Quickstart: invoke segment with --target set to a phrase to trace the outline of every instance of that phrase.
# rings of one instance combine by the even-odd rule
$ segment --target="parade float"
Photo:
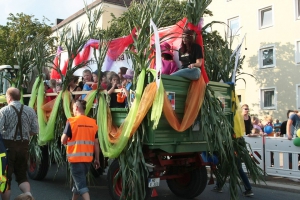
[[[86,92],[87,107],[85,113],[90,116],[95,118],[99,127],[98,135],[102,152],[102,168],[106,167],[106,157],[111,160],[107,174],[109,191],[113,199],[133,199],[138,200],[148,198],[159,185],[161,180],[166,180],[168,186],[175,195],[184,198],[191,199],[201,194],[205,188],[208,181],[206,166],[211,166],[211,171],[209,183],[213,183],[213,172],[223,186],[229,178],[231,199],[237,199],[240,184],[238,170],[240,160],[244,163],[253,181],[257,182],[261,178],[262,172],[256,165],[249,153],[243,137],[244,127],[234,89],[234,84],[230,80],[235,77],[234,68],[228,63],[227,69],[232,71],[224,82],[216,82],[207,75],[204,61],[201,67],[201,77],[196,81],[192,81],[179,77],[160,74],[159,64],[161,62],[159,45],[161,41],[167,41],[174,50],[180,47],[182,31],[187,28],[196,32],[196,42],[203,47],[201,28],[198,24],[210,1],[188,1],[187,8],[188,15],[173,26],[157,30],[163,10],[159,0],[140,3],[141,10],[133,20],[132,32],[126,37],[109,40],[104,39],[102,33],[94,31],[96,27],[91,26],[89,34],[83,35],[83,29],[69,39],[63,36],[57,52],[54,56],[47,49],[47,44],[36,39],[34,45],[30,49],[33,62],[29,65],[21,60],[26,53],[18,54],[19,67],[17,79],[22,79],[24,71],[32,66],[36,66],[38,72],[30,96],[29,106],[36,108],[40,130],[39,135],[32,138],[30,145],[31,162],[29,169],[29,176],[34,179],[41,180],[46,176],[49,165],[54,161],[59,166],[65,164],[65,150],[59,141],[67,118],[71,117],[72,94],[66,89],[73,74],[77,75],[85,68],[98,69],[98,78],[102,71],[112,70],[115,62],[123,59],[130,60],[129,67],[135,70],[132,91],[134,98],[128,97],[129,106],[125,108],[109,108],[108,103],[109,99],[106,91],[99,88],[90,92]],[[45,97],[43,69],[49,62],[53,63],[51,78],[62,80],[62,90],[48,107],[44,102]],[[150,68],[154,59],[157,63],[156,70]],[[66,51],[67,59],[63,59],[62,45]],[[100,18],[101,12],[95,12],[95,20]],[[22,85],[20,80],[17,85]]]

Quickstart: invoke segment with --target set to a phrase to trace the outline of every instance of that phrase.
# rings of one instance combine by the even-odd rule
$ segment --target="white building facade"
[[[241,100],[241,104],[248,104],[250,108],[250,114],[258,115],[260,119],[265,115],[272,115],[274,120],[276,117],[282,121],[286,119],[286,113],[288,109],[300,110],[300,0],[256,0],[252,1],[238,0],[213,0],[208,9],[212,11],[214,16],[204,18],[205,24],[214,21],[224,21],[228,26],[221,25],[213,25],[213,30],[218,30],[221,34],[227,32],[227,37],[232,33],[235,46],[240,42],[246,33],[241,54],[246,56],[244,62],[242,71],[253,75],[256,79],[245,75],[246,84],[242,81],[237,81],[236,86],[237,93]]]
[[[126,5],[129,6],[131,0],[125,0],[125,4],[124,5],[124,0],[95,0],[94,2],[88,5],[88,9],[91,9],[91,13],[92,12],[97,9],[98,10],[103,10],[103,14],[102,14],[98,24],[97,27],[104,29],[108,28],[109,27],[109,23],[112,19],[111,13],[112,14],[117,18],[121,16],[123,12],[127,10]],[[67,33],[67,37],[71,37],[71,32],[75,33],[79,30],[84,26],[86,34],[87,32],[87,28],[89,21],[84,8],[83,8],[54,26],[52,28],[53,33],[52,36],[57,36],[57,37],[62,33],[63,29],[67,26],[71,29],[71,31]]]

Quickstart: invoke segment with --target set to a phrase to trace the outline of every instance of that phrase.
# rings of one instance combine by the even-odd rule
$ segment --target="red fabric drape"
[[[78,54],[75,59],[74,62],[75,66],[79,65],[79,64],[88,60],[90,52],[90,46],[86,46],[88,47],[84,48],[83,52]]]
[[[54,59],[53,64],[54,62],[53,66],[53,69],[51,69],[50,78],[53,79],[60,79],[61,78],[59,74],[56,69],[59,67],[58,64],[58,57],[57,55]]]
[[[129,45],[133,43],[133,37],[135,37],[136,31],[135,27],[128,36],[120,38],[119,38],[112,40],[109,44],[109,46],[107,54],[108,55],[110,59],[115,60],[122,54],[125,48],[129,46]]]

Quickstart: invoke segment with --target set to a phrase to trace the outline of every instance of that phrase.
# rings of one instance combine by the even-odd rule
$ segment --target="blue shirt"
[[[132,85],[132,83],[130,82],[128,82],[125,87],[127,91],[129,91]]]
[[[275,132],[280,132],[280,129],[281,123],[276,123],[274,124]]]
[[[85,84],[84,85],[82,91],[89,91],[93,89],[89,86],[90,85]],[[83,94],[81,97],[82,100],[85,98],[86,94]]]
[[[300,127],[300,118],[297,114],[293,114],[289,117],[290,121],[291,119],[293,123],[291,124],[293,125],[291,130],[291,134],[294,135],[295,133],[295,136],[297,131]]]

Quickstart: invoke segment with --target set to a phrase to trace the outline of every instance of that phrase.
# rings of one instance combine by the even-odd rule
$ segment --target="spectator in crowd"
[[[292,140],[294,134],[295,136],[297,131],[300,127],[300,113],[296,112],[294,114],[290,115],[288,120],[287,123],[286,133],[288,137],[289,140]]]
[[[241,179],[244,185],[245,190],[243,193],[243,195],[249,197],[254,195],[251,185],[247,176],[244,171],[242,167],[241,159],[238,154],[237,156],[238,164],[238,171]],[[252,130],[251,118],[250,117],[248,114],[249,110],[249,106],[246,104],[242,105],[243,112],[242,110],[242,112],[244,117],[244,121],[248,123],[246,124],[245,122],[245,128],[247,136],[249,134],[251,134]],[[213,191],[218,192],[223,192],[222,187],[217,180],[216,186],[213,189]],[[248,131],[250,132],[247,135],[247,131]],[[248,129],[251,128],[250,131]]]
[[[273,119],[271,115],[268,115],[264,116],[264,118],[263,123],[262,121],[263,126],[269,126],[273,127]]]
[[[251,133],[253,126],[252,127],[251,117],[249,115],[249,106],[247,104],[243,104],[241,108],[242,108],[242,114],[244,119],[245,129],[245,133],[246,135],[251,134]]]
[[[276,123],[274,125],[274,132],[279,135],[280,135],[280,131],[281,123],[280,124],[279,119],[276,119],[275,121]]]
[[[258,125],[259,123],[259,119],[257,117],[253,116],[252,119],[252,124],[253,128],[251,132],[251,136],[258,136],[263,135],[263,133],[262,128]]]
[[[280,136],[282,137],[287,134],[286,133],[287,120],[285,122],[284,120],[281,124],[280,129]],[[289,118],[293,113],[294,115],[294,110],[288,110],[287,113],[287,118],[288,120]]]

